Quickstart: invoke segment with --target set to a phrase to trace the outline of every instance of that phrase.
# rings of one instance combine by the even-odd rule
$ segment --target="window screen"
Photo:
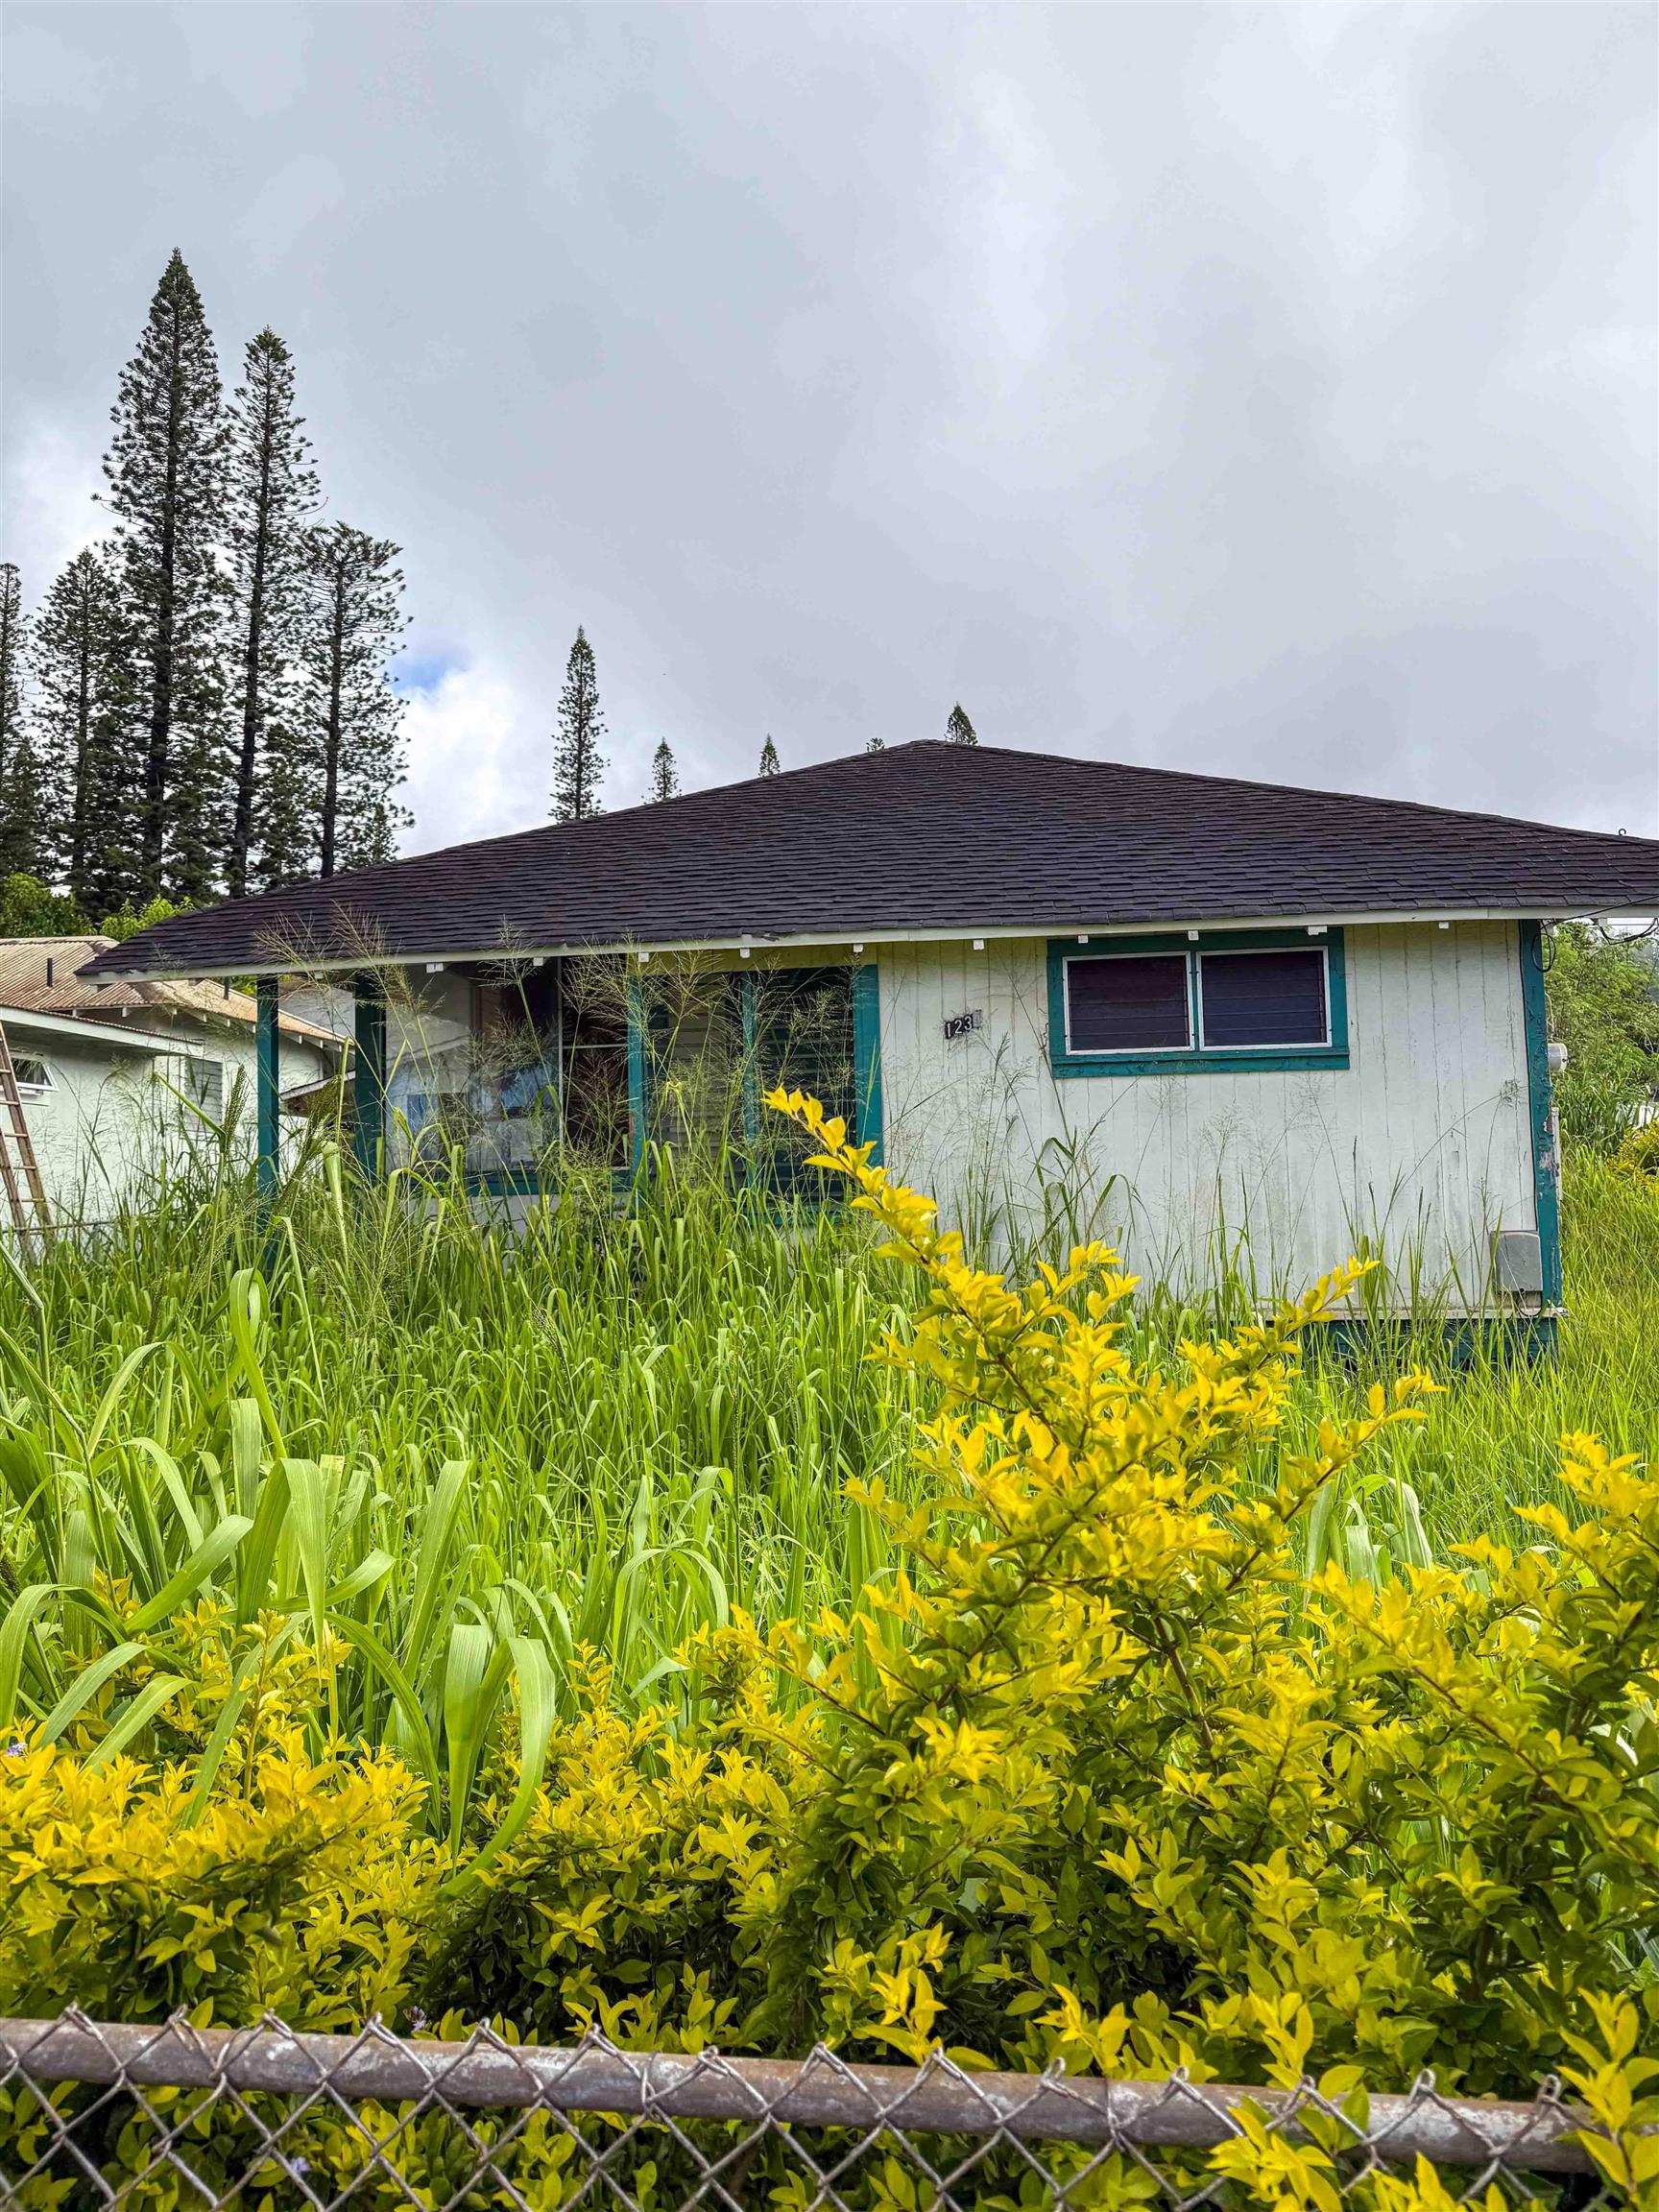
[[[1108,1052],[1188,1048],[1191,1043],[1187,961],[1183,954],[1072,960],[1067,963],[1069,1047],[1073,1052]]]
[[[193,1057],[184,1062],[184,1081],[181,1087],[186,1097],[208,1118],[218,1119],[223,1113],[223,1070],[220,1063],[209,1059]]]
[[[1205,1046],[1323,1046],[1328,1038],[1326,966],[1323,950],[1312,949],[1201,954],[1199,959],[1202,1042]]]

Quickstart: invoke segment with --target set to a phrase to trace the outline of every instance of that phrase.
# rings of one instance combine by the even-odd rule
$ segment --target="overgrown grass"
[[[905,1486],[916,1409],[913,1383],[865,1357],[884,1327],[907,1325],[906,1287],[845,1215],[769,1212],[706,1177],[663,1172],[623,1218],[599,1195],[539,1214],[521,1238],[481,1227],[452,1192],[358,1191],[328,1163],[300,1179],[264,1228],[239,1180],[175,1183],[92,1248],[63,1241],[27,1277],[0,1270],[0,1727],[33,1719],[87,1746],[143,1740],[166,1702],[156,1684],[196,1678],[202,1639],[174,1625],[206,1595],[225,1604],[228,1679],[272,1634],[332,1649],[326,1706],[340,1727],[396,1744],[427,1773],[436,1821],[456,1839],[486,1752],[516,1706],[528,1741],[563,1695],[574,1647],[591,1644],[613,1662],[619,1696],[672,1695],[675,1647],[738,1605],[766,1619],[845,1601],[886,1564],[879,1526],[843,1494],[854,1476]],[[1559,1363],[1452,1373],[1421,1430],[1394,1432],[1360,1493],[1335,1499],[1322,1539],[1357,1560],[1420,1555],[1479,1532],[1526,1541],[1516,1509],[1555,1494],[1555,1441],[1565,1430],[1596,1430],[1617,1450],[1659,1452],[1659,1197],[1586,1161],[1570,1172],[1566,1205],[1569,1307]],[[1323,1364],[1297,1382],[1290,1437],[1352,1409],[1370,1377]],[[1148,1302],[1142,1350],[1173,1342],[1183,1317]],[[1438,1336],[1400,1350],[1431,1369],[1444,1364]]]
[[[1382,1459],[1367,1512],[1379,1530],[1398,1518],[1397,1484],[1412,1485],[1430,1549],[1440,1557],[1454,1544],[1481,1533],[1517,1546],[1535,1540],[1518,1509],[1544,1502],[1566,1503],[1555,1474],[1557,1440],[1568,1431],[1594,1431],[1615,1451],[1659,1458],[1659,1189],[1622,1180],[1594,1155],[1571,1160],[1565,1179],[1563,1216],[1567,1315],[1560,1327],[1558,1358],[1529,1364],[1477,1359],[1459,1371],[1449,1366],[1439,1333],[1407,1339],[1390,1353],[1396,1366],[1419,1364],[1445,1384],[1419,1427],[1394,1433]],[[1358,1389],[1377,1374],[1363,1367],[1352,1375],[1318,1369],[1306,1372],[1295,1403],[1308,1410],[1352,1411]]]

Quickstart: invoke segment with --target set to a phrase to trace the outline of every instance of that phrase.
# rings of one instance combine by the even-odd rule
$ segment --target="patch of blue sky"
[[[411,649],[399,655],[392,667],[391,678],[394,688],[399,692],[428,694],[436,691],[447,675],[468,665],[468,657],[462,652],[439,648],[423,650]]]

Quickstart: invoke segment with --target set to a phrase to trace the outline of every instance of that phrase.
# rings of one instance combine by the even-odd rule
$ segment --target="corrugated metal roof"
[[[991,748],[923,742],[715,788],[598,818],[465,845],[177,918],[96,956],[92,973],[290,970],[306,964],[567,948],[778,938],[835,941],[916,929],[944,933],[1372,913],[1659,911],[1659,843],[1392,801]]]
[[[141,1028],[158,1023],[170,1026],[181,1020],[251,1027],[255,1020],[255,1000],[246,993],[178,978],[157,979],[115,978],[103,985],[80,972],[98,955],[118,943],[105,935],[85,935],[0,939],[0,1014],[7,1009],[73,1018],[113,1026],[125,1020]],[[279,1017],[283,1031],[322,1043],[342,1043],[333,1032],[286,1012]]]

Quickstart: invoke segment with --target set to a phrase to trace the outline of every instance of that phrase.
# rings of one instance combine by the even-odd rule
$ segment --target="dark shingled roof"
[[[918,742],[603,816],[464,845],[177,918],[97,954],[86,973],[247,971],[356,957],[442,957],[521,950],[781,939],[836,941],[917,929],[952,933],[1394,912],[1651,912],[1659,909],[1659,843],[1398,802],[999,749]]]

